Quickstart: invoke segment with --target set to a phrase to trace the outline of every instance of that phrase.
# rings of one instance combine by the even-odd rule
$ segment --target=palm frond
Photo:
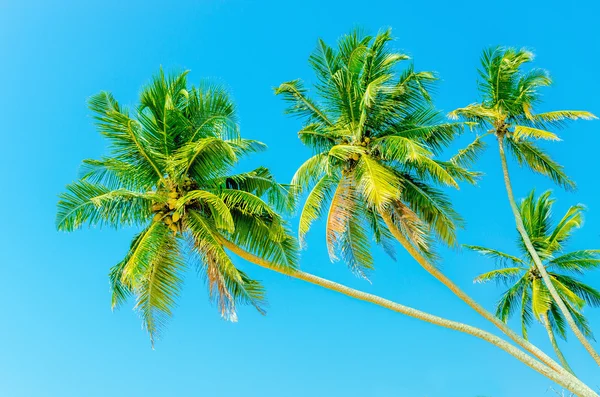
[[[291,114],[306,118],[311,122],[321,122],[332,127],[333,123],[322,110],[320,110],[317,104],[307,97],[307,92],[300,80],[294,80],[282,84],[274,90],[276,95],[281,95],[290,105],[286,111],[287,114]]]
[[[462,219],[459,215],[453,208],[449,199],[441,191],[430,186],[406,174],[401,174],[400,179],[402,184],[401,197],[402,201],[407,203],[409,207],[413,211],[420,217],[443,242],[451,246],[456,245],[456,228],[462,226]]]
[[[450,159],[450,162],[458,165],[464,167],[468,167],[472,165],[477,160],[479,156],[486,148],[486,143],[482,140],[489,134],[483,134],[476,137],[477,138],[463,149],[459,150],[457,154]]]
[[[102,92],[89,99],[89,107],[96,115],[95,117],[99,131],[111,142],[111,147],[114,157],[121,161],[127,162],[146,173],[155,172],[157,179],[162,179],[164,175],[164,159],[160,152],[157,152],[144,143],[150,139],[144,139],[144,130],[138,122],[130,118],[126,110],[121,108],[110,92]]]
[[[226,203],[224,199],[218,195],[202,190],[192,190],[187,193],[177,201],[176,210],[181,211],[184,206],[189,205],[193,202],[197,202],[208,207],[213,221],[217,229],[223,230],[231,233],[235,230],[235,225],[229,209],[230,203]]]
[[[490,258],[495,260],[497,264],[503,267],[511,266],[520,268],[526,264],[520,259],[512,255],[493,249],[475,245],[469,245],[463,244],[463,247],[472,250]]]
[[[209,289],[209,294],[218,306],[222,317],[230,321],[237,321],[237,314],[236,307],[237,303],[245,303],[253,305],[260,313],[264,313],[264,290],[258,282],[249,278],[246,274],[237,269],[221,245],[218,238],[218,231],[198,213],[190,210],[187,222],[191,235],[191,242],[199,259],[199,267],[206,277]]]
[[[561,283],[561,285],[576,295],[580,299],[591,306],[596,307],[600,307],[600,292],[586,284],[572,277],[565,275],[561,275],[552,273],[552,278],[557,281]]]
[[[327,202],[332,198],[332,191],[338,181],[337,179],[327,176],[323,176],[315,185],[308,195],[301,211],[299,222],[299,240],[301,245],[305,245],[305,235],[309,230],[312,223],[317,219],[323,215],[327,206]]]
[[[585,270],[595,269],[600,267],[600,250],[578,250],[554,258],[547,262],[547,267],[551,269],[554,268],[558,270],[573,272],[579,274],[583,274]]]
[[[515,125],[514,128],[513,139],[516,141],[520,141],[528,139],[539,139],[555,141],[560,141],[561,139],[555,134],[549,131],[544,130],[520,125]]]
[[[512,267],[506,268],[498,269],[488,272],[482,274],[478,276],[474,279],[474,282],[479,283],[484,283],[490,281],[503,282],[501,283],[508,284],[515,281],[526,269],[521,267]]]
[[[505,292],[499,301],[496,308],[496,316],[502,320],[503,322],[507,322],[512,315],[523,298],[523,290],[528,288],[527,281],[527,275],[524,275],[510,288]]]
[[[513,154],[520,165],[529,167],[533,171],[549,177],[556,183],[568,190],[573,190],[576,184],[565,174],[563,166],[557,163],[548,156],[543,150],[532,143],[527,141],[516,141],[508,137],[505,140],[507,146]]]
[[[175,301],[179,294],[182,281],[180,276],[184,265],[178,252],[179,248],[177,239],[164,224],[160,223],[152,229],[153,236],[151,244],[145,244],[143,248],[149,251],[143,254],[147,262],[137,264],[142,266],[140,275],[135,281],[136,308],[142,317],[145,326],[149,334],[153,346],[166,322],[172,315],[172,310],[175,305]]]
[[[532,310],[533,314],[536,319],[540,320],[544,314],[548,312],[553,302],[552,298],[547,288],[544,283],[541,279],[536,277],[532,282]]]
[[[58,230],[67,231],[73,231],[85,224],[92,226],[101,225],[110,225],[114,227],[134,225],[144,223],[149,217],[153,194],[140,193],[124,189],[111,190],[104,186],[88,182],[84,180],[67,185],[66,192],[59,195],[58,209],[56,223]]]
[[[362,155],[357,163],[354,174],[356,183],[356,187],[366,201],[367,205],[374,208],[382,208],[392,200],[399,196],[400,186],[400,181],[397,177],[392,169],[389,169],[367,155]]]

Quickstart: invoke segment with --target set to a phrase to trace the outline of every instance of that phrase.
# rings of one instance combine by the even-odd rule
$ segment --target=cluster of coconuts
[[[372,140],[368,137],[365,137],[363,141],[361,143],[360,141],[360,146],[366,147],[369,143]],[[355,161],[358,161],[360,157],[361,156],[357,153],[353,153],[351,156],[351,159]]]
[[[180,223],[181,217],[180,213],[173,211],[176,207],[178,199],[180,195],[175,188],[168,193],[168,200],[164,203],[157,203],[152,206],[152,210],[155,214],[153,220],[153,221],[157,222],[161,221],[167,225],[169,229],[176,233],[180,230]]]

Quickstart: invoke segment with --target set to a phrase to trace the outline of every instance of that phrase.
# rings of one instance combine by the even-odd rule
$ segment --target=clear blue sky
[[[111,314],[107,270],[124,255],[134,230],[85,230],[71,234],[57,233],[53,224],[58,193],[77,176],[80,160],[105,154],[105,143],[94,130],[85,99],[101,90],[111,90],[121,102],[134,104],[141,87],[161,65],[168,70],[191,69],[191,82],[207,77],[226,82],[237,102],[244,135],[265,141],[271,150],[244,165],[264,164],[272,168],[279,179],[286,182],[309,153],[296,138],[299,121],[285,117],[280,99],[273,96],[272,87],[292,78],[313,79],[306,61],[319,36],[331,42],[357,24],[372,32],[390,25],[397,39],[394,45],[412,55],[418,69],[437,71],[441,77],[435,103],[445,111],[476,100],[476,69],[481,49],[491,45],[528,46],[538,54],[536,65],[550,69],[556,86],[545,91],[543,109],[586,109],[600,115],[600,81],[596,77],[600,55],[597,5],[592,0],[572,4],[556,1],[453,2],[351,1],[192,1],[172,2],[107,0],[63,2],[0,0],[0,116],[3,222],[0,232],[0,395],[9,397],[34,396],[286,396],[476,397],[550,396],[551,382],[483,342],[239,262],[243,268],[266,284],[270,305],[266,318],[249,308],[242,309],[236,325],[221,320],[216,309],[209,304],[203,282],[191,271],[174,317],[154,352],[131,305]],[[404,254],[394,263],[376,250],[377,268],[372,285],[353,278],[342,264],[328,263],[321,224],[310,233],[309,248],[301,260],[304,269],[424,310],[483,326],[487,325]],[[600,248],[600,188],[597,181],[600,122],[581,122],[562,132],[563,142],[547,146],[580,186],[576,194],[556,190],[558,212],[579,201],[588,205],[586,227],[578,232],[571,248]],[[494,150],[478,166],[487,175],[478,187],[466,187],[450,194],[469,227],[459,235],[462,243],[484,244],[512,251],[515,234]],[[493,265],[468,252],[444,251],[444,271],[491,310],[500,290],[493,286],[473,285],[472,277]],[[578,374],[592,385],[600,385],[598,369],[573,340],[564,350]],[[553,187],[547,180],[515,169],[515,190],[521,198],[534,186],[540,191]],[[530,335],[541,347],[550,349],[540,326]],[[600,310],[588,310],[590,321],[600,335]],[[599,271],[586,280],[600,288]]]

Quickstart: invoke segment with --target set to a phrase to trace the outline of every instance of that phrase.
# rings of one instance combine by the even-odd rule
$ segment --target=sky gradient
[[[124,256],[135,230],[87,229],[69,234],[55,231],[56,196],[75,178],[83,158],[97,158],[106,153],[106,143],[95,130],[85,100],[101,90],[110,90],[121,103],[135,105],[140,89],[161,66],[168,71],[190,70],[189,82],[209,78],[226,84],[236,102],[243,136],[264,141],[270,150],[241,163],[240,171],[262,164],[271,168],[279,180],[286,183],[311,152],[296,139],[300,121],[283,115],[284,102],[274,96],[272,88],[289,79],[314,80],[306,60],[320,37],[330,44],[357,25],[372,33],[389,26],[397,40],[392,45],[411,55],[417,69],[436,71],[440,77],[434,102],[445,112],[477,100],[476,71],[482,49],[496,44],[531,48],[537,55],[535,65],[550,70],[556,86],[545,90],[540,110],[585,109],[600,115],[600,81],[592,75],[600,61],[597,20],[600,7],[590,0],[572,4],[556,1],[455,2],[349,1],[170,1],[0,1],[0,135],[2,139],[0,166],[3,171],[4,227],[0,229],[0,313],[0,395],[9,397],[52,396],[215,396],[476,397],[554,396],[551,382],[503,352],[482,341],[393,313],[383,309],[237,261],[246,272],[265,283],[270,304],[265,317],[244,306],[235,325],[221,320],[217,309],[209,304],[203,280],[189,270],[176,313],[154,351],[131,304],[111,313],[107,270]],[[396,264],[375,248],[376,269],[371,284],[353,277],[343,264],[328,262],[322,223],[316,223],[308,237],[309,249],[302,254],[301,266],[305,270],[420,309],[492,330],[485,322],[402,252]],[[523,197],[534,187],[540,192],[552,187],[558,200],[555,213],[562,215],[569,206],[581,202],[588,207],[585,227],[577,232],[569,249],[600,248],[600,208],[598,174],[599,121],[581,121],[560,132],[563,142],[544,145],[578,183],[578,192],[568,193],[512,163],[516,197]],[[490,149],[476,167],[486,175],[477,186],[448,192],[468,226],[459,233],[459,242],[489,246],[515,253],[516,232],[505,194],[497,152]],[[501,290],[494,285],[473,285],[472,277],[494,266],[473,253],[442,249],[444,272],[491,311]],[[598,369],[572,336],[568,345],[559,341],[577,374],[592,387],[600,387]],[[533,325],[531,341],[552,353],[542,325]],[[587,309],[590,324],[600,333],[600,309]],[[600,271],[585,280],[600,289]],[[466,136],[452,145],[454,150],[470,141]]]

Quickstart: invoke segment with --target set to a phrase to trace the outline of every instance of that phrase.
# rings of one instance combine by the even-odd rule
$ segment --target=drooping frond
[[[481,153],[485,150],[486,144],[483,139],[489,134],[483,134],[476,137],[477,138],[463,149],[459,150],[457,154],[450,159],[450,163],[451,162],[460,166],[464,167],[468,167],[472,165],[478,158]]]
[[[439,238],[447,244],[453,246],[456,242],[456,228],[462,225],[462,219],[453,208],[449,199],[441,191],[421,182],[407,174],[402,174],[401,179],[402,183],[401,200],[407,204],[431,229]]]
[[[392,227],[396,229],[417,249],[430,260],[438,260],[437,256],[432,246],[431,233],[429,226],[413,211],[401,201],[397,200],[386,207],[385,211],[388,213],[392,222]]]
[[[396,241],[390,231],[387,227],[380,213],[373,209],[365,211],[365,216],[369,222],[375,243],[381,246],[385,252],[392,260],[396,261],[396,251],[394,245]]]
[[[518,163],[522,166],[526,166],[533,171],[549,177],[556,183],[567,189],[571,190],[575,188],[575,183],[567,177],[564,171],[564,167],[554,161],[540,148],[531,142],[527,141],[516,141],[508,137],[505,140],[507,146],[515,157]]]
[[[533,321],[533,315],[531,305],[532,299],[531,288],[531,284],[527,283],[522,289],[521,302],[520,301],[521,307],[520,315],[521,319],[521,331],[524,338],[528,340],[528,329]],[[551,313],[553,309],[554,309],[556,305],[551,305]]]
[[[347,231],[340,236],[339,246],[339,252],[342,259],[349,267],[351,271],[360,277],[367,279],[367,272],[373,269],[373,259],[370,249],[370,237],[368,234],[368,224],[362,215],[365,213],[364,203],[357,202],[355,204],[357,211],[348,218],[347,223]]]
[[[400,181],[395,174],[393,170],[386,167],[373,159],[369,155],[364,155],[358,160],[354,174],[355,178],[356,188],[364,198],[368,206],[375,208],[382,208],[392,200],[398,198],[400,189]]]
[[[182,281],[180,276],[184,265],[178,250],[178,242],[174,234],[163,224],[159,224],[151,230],[157,236],[152,238],[152,243],[144,246],[150,251],[145,256],[147,262],[137,264],[143,267],[139,269],[141,273],[135,281],[136,308],[141,315],[153,346],[166,322],[172,315],[172,310],[175,305],[175,301],[179,294]]]
[[[365,271],[372,269],[373,259],[370,253],[369,240],[365,227],[365,221],[361,216],[365,209],[363,204],[359,201],[350,177],[345,176],[338,184],[330,205],[326,226],[327,248],[332,261],[338,260],[338,254],[354,273],[366,279]]]
[[[298,169],[292,179],[291,184],[298,188],[300,193],[309,190],[316,182],[322,178],[324,174],[328,173],[328,166],[329,162],[327,153],[319,153],[306,160]]]
[[[553,302],[551,295],[541,278],[535,277],[532,282],[532,299],[531,297],[532,310],[534,317],[539,320],[549,309]]]
[[[474,185],[476,185],[478,181],[483,175],[481,172],[471,171],[451,161],[445,161],[433,160],[437,165],[443,169],[444,173],[444,177],[446,177],[446,173],[455,183],[459,182],[465,182]]]
[[[338,180],[332,177],[327,176],[323,176],[315,185],[308,195],[300,213],[299,226],[299,240],[301,245],[305,245],[305,236],[313,222],[324,214],[327,207],[327,203],[331,198],[333,191]]]
[[[264,313],[264,290],[258,282],[249,278],[234,265],[219,241],[219,234],[215,227],[200,214],[191,210],[186,217],[194,251],[199,257],[199,268],[205,276],[209,287],[209,294],[216,303],[223,318],[232,321],[237,321],[236,303],[248,303],[253,305],[259,312]]]
[[[496,316],[504,322],[506,322],[514,312],[523,299],[523,289],[529,288],[527,281],[527,275],[524,275],[510,288],[505,292],[500,300],[497,305],[496,312]]]
[[[329,208],[326,224],[326,237],[328,253],[331,261],[335,261],[339,259],[336,254],[337,247],[344,233],[347,233],[349,219],[352,215],[353,208],[355,203],[355,191],[348,176],[344,176],[337,184],[336,189],[333,195]]]

